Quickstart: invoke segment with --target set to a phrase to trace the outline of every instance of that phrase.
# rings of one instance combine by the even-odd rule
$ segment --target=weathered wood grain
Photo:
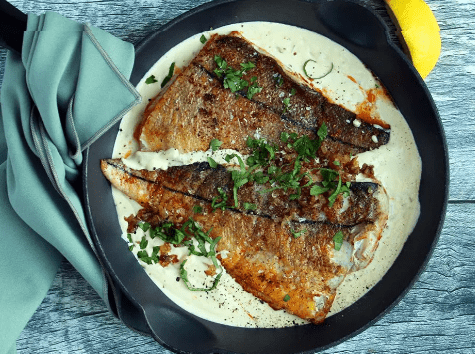
[[[443,232],[427,268],[415,285],[395,308],[374,325],[353,338],[323,353],[327,354],[360,353],[475,353],[475,266],[473,261],[475,252],[475,187],[475,99],[472,93],[475,89],[475,3],[470,0],[426,0],[436,15],[441,29],[442,53],[435,69],[427,78],[426,82],[440,113],[446,134],[449,149],[451,174],[450,200]],[[17,341],[18,353],[169,353],[150,338],[139,335],[128,329],[112,316],[92,289],[68,263],[64,262],[49,293]],[[24,12],[40,13],[47,10],[55,11],[77,21],[88,22],[132,43],[136,44],[149,33],[185,11],[209,1],[205,0],[53,0],[9,0]],[[370,5],[383,15],[385,10],[382,0],[366,0]],[[0,81],[3,76],[5,51],[0,49]]]

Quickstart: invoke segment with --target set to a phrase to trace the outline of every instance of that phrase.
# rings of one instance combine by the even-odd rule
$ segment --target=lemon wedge
[[[434,15],[428,5],[422,0],[385,0],[390,15],[398,28],[397,34],[401,41],[405,52],[410,58],[414,66],[424,80],[435,66],[440,55],[441,49],[440,29]]]

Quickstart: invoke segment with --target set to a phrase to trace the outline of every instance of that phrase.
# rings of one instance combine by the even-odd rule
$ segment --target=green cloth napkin
[[[64,257],[73,265],[108,304],[108,282],[95,253],[87,228],[81,193],[81,166],[84,150],[140,100],[140,96],[128,80],[133,67],[134,55],[133,46],[99,29],[69,20],[55,13],[50,12],[40,16],[29,15],[27,29],[24,35],[22,54],[8,53],[1,93],[0,134],[0,219],[1,230],[0,263],[0,353],[15,353],[15,341],[45,296]]]

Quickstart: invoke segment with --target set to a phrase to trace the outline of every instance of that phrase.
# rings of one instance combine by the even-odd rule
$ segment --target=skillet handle
[[[27,27],[27,15],[22,12],[5,0],[0,0],[0,45],[21,54],[23,38],[23,34]]]

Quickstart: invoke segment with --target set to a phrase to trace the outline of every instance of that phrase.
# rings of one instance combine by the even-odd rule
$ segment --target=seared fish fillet
[[[260,52],[249,42],[234,32],[229,35],[213,36],[188,66],[176,78],[169,88],[154,99],[147,108],[142,122],[135,132],[136,139],[142,143],[142,150],[154,151],[165,150],[172,147],[184,152],[208,149],[209,140],[216,138],[223,142],[223,147],[241,151],[245,146],[245,137],[252,136],[256,133],[269,141],[279,141],[281,131],[293,131],[299,135],[306,134],[312,138],[324,121],[328,128],[328,135],[319,151],[350,155],[377,148],[389,141],[389,132],[362,121],[358,128],[352,122],[359,117],[339,105],[330,103],[322,94],[299,83],[279,65],[276,60]],[[213,72],[218,67],[214,59],[218,55],[223,58],[231,67],[239,69],[241,63],[252,62],[257,66],[247,71],[243,78],[250,81],[253,75],[262,91],[256,94],[250,99],[246,98],[246,89],[235,93],[223,87],[222,79]],[[287,106],[283,101],[285,97],[289,99]],[[390,127],[380,122],[386,129]]]
[[[179,225],[191,217],[206,230],[212,229],[211,238],[222,237],[217,246],[217,251],[227,251],[227,257],[221,257],[221,263],[228,273],[247,291],[266,302],[274,309],[283,309],[313,323],[319,323],[324,320],[331,307],[338,286],[348,272],[365,266],[371,259],[387,219],[387,197],[382,187],[374,183],[366,184],[352,183],[351,193],[346,202],[350,205],[335,204],[336,213],[323,208],[320,213],[314,214],[308,211],[310,201],[283,203],[283,197],[271,198],[258,192],[255,185],[249,184],[239,188],[239,201],[256,203],[256,210],[250,211],[242,209],[213,209],[211,203],[218,186],[228,193],[233,189],[233,182],[229,177],[230,173],[222,167],[213,170],[206,162],[154,171],[130,169],[119,160],[101,160],[101,169],[112,185],[143,206],[136,218],[157,225],[164,221],[169,221]],[[335,251],[333,237],[339,231],[343,232],[345,241],[339,251]],[[193,212],[194,206],[201,206],[204,212],[199,214]],[[295,238],[292,233],[301,232],[300,237]]]

